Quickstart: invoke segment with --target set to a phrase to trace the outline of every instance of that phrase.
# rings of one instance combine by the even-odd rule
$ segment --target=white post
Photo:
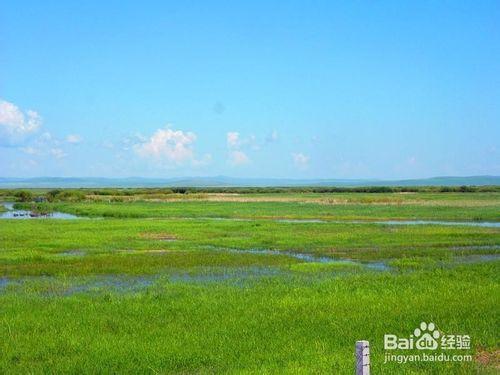
[[[369,341],[356,341],[356,375],[370,375],[370,362],[369,345]]]

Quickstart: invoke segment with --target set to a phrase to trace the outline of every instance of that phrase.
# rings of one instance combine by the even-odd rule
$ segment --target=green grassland
[[[306,197],[306,202],[249,202],[189,200],[179,200],[167,202],[129,202],[125,205],[121,202],[108,203],[98,202],[60,203],[50,204],[53,209],[79,215],[97,217],[140,218],[197,218],[204,217],[209,218],[278,219],[312,219],[335,220],[406,220],[410,219],[429,220],[472,221],[500,221],[500,196],[495,196],[495,200],[477,200],[475,205],[468,201],[461,205],[451,199],[450,205],[442,201],[440,205],[419,203],[405,204],[379,202],[336,204],[309,203]],[[337,198],[342,202],[343,198]]]
[[[375,194],[353,193],[279,193],[273,194],[172,194],[168,198],[141,194],[126,202],[107,202],[104,195],[88,194],[79,202],[57,201],[42,204],[43,208],[86,216],[78,219],[0,220],[0,373],[325,373],[352,374],[354,370],[354,341],[364,339],[371,341],[373,373],[393,374],[492,373],[498,372],[498,328],[500,321],[500,227],[428,225],[387,225],[374,222],[388,220],[500,221],[500,195],[496,193],[391,193]],[[383,335],[388,332],[407,337],[421,321],[433,321],[443,333],[463,333],[472,337],[471,362],[440,362],[384,363]],[[286,222],[278,219],[322,219],[328,222]],[[30,207],[32,203],[20,203],[18,207]]]

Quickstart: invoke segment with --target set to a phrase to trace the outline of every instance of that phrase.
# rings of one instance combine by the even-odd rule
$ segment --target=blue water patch
[[[280,269],[271,267],[247,267],[243,268],[233,268],[211,269],[202,270],[197,272],[191,272],[175,273],[170,276],[169,280],[174,283],[204,283],[227,282],[231,281],[236,282],[246,281],[259,278],[276,276],[284,273]]]
[[[280,256],[286,256],[300,260],[304,262],[313,263],[356,265],[364,267],[371,270],[380,271],[386,271],[391,269],[385,262],[363,262],[350,259],[342,259],[325,256],[321,256],[309,253],[305,253],[290,251],[284,251],[269,249],[245,249],[221,248],[210,246],[205,247],[217,251],[221,251],[233,253],[238,253],[243,254],[245,253]]]
[[[56,254],[57,256],[66,257],[81,257],[86,255],[87,254],[86,252],[81,250],[74,249],[72,250],[67,250]]]
[[[425,220],[404,220],[400,221],[394,220],[387,221],[375,221],[374,223],[378,224],[387,225],[432,225],[455,226],[464,226],[481,227],[485,227],[500,228],[500,222],[459,222],[447,221]]]
[[[5,202],[1,204],[8,210],[5,212],[0,213],[0,219],[75,219],[79,218],[78,216],[66,213],[60,212],[55,211],[44,214],[39,213],[29,210],[22,210],[14,209],[14,202]]]
[[[334,220],[312,219],[275,219],[275,221],[282,223],[294,223],[298,224],[303,223],[316,223],[355,224],[367,224],[390,225],[432,225],[455,226],[462,226],[485,227],[500,228],[500,222],[472,221],[452,221],[430,220],[395,220],[373,221],[351,220]]]
[[[0,292],[6,289],[7,287],[11,282],[8,278],[0,278]]]
[[[457,251],[472,250],[482,251],[483,250],[500,250],[500,245],[471,245],[467,246],[455,246],[450,249]]]
[[[5,292],[8,287],[16,287],[15,291],[33,292],[48,296],[69,296],[81,293],[97,293],[111,291],[115,292],[128,293],[139,292],[153,285],[158,276],[105,275],[83,278],[69,278],[50,276],[27,276],[19,278],[0,278],[0,292]]]
[[[121,293],[139,292],[153,285],[157,277],[153,276],[137,276],[115,275],[107,275],[93,278],[83,283],[71,286],[65,289],[63,295],[70,295],[78,293],[82,293],[106,291],[123,292]]]
[[[500,254],[482,254],[478,255],[468,255],[456,257],[454,258],[455,262],[456,262],[460,264],[471,264],[478,263],[491,262],[500,260]]]

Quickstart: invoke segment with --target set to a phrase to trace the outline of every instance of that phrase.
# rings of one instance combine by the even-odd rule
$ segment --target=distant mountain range
[[[299,179],[245,178],[235,178],[222,176],[214,177],[157,178],[143,178],[139,177],[121,178],[77,177],[66,178],[60,177],[14,178],[0,178],[0,188],[65,188],[118,187],[245,187],[261,187],[318,186],[356,187],[363,186],[425,186],[500,185],[500,176],[436,177],[421,179],[393,180],[361,179]]]

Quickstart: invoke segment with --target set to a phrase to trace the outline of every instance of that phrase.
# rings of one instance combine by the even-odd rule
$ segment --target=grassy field
[[[40,219],[28,220],[0,220],[0,373],[354,373],[354,343],[362,338],[371,341],[373,374],[493,373],[499,372],[500,276],[500,227],[432,225],[394,225],[374,223],[386,220],[436,220],[465,222],[500,221],[500,197],[499,193],[325,194],[273,194],[174,194],[168,197],[136,196],[128,202],[105,202],[109,197],[90,195],[83,202],[46,202],[45,208],[86,216],[75,220]],[[421,321],[434,321],[443,334],[470,334],[472,350],[456,352],[473,355],[473,361],[384,363],[383,335],[390,332],[406,338]],[[282,221],[320,219],[327,222]]]
[[[407,220],[411,219],[428,220],[473,221],[500,221],[500,196],[495,196],[495,200],[478,200],[476,204],[468,200],[461,205],[455,201],[447,202],[425,201],[421,204],[413,201],[409,204],[403,204],[382,202],[362,203],[335,203],[331,204],[311,203],[309,199],[304,202],[278,202],[274,201],[252,202],[219,201],[189,200],[184,201],[180,200],[165,202],[138,201],[125,203],[121,202],[108,203],[98,202],[66,203],[57,203],[51,205],[53,209],[84,216],[101,217],[136,218],[230,218],[253,219],[311,219],[334,220],[361,220],[365,221],[388,220]]]

